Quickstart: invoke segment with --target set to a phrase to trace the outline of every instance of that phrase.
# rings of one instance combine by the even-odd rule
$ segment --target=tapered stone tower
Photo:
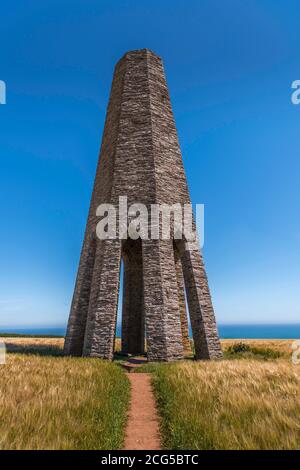
[[[190,204],[190,199],[173,115],[161,59],[151,51],[145,49],[129,52],[116,64],[99,159],[68,326],[65,343],[65,354],[112,359],[114,351],[121,259],[124,263],[122,322],[122,350],[126,353],[138,354],[143,353],[146,338],[148,361],[169,361],[183,358],[184,350],[189,349],[188,326],[185,299],[186,294],[194,342],[196,359],[220,358],[222,354],[205,270],[200,250],[190,250],[184,240],[165,239],[131,240],[114,239],[100,240],[96,234],[96,225],[100,218],[96,216],[96,208],[103,203],[118,205],[120,196],[128,196],[128,206],[134,203],[143,203],[149,210],[151,204]]]

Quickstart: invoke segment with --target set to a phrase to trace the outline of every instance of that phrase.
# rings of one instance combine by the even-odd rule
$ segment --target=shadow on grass
[[[63,350],[59,346],[55,346],[30,344],[25,345],[13,343],[5,343],[7,352],[9,353],[13,353],[29,355],[46,356],[54,356],[56,357],[63,356]]]

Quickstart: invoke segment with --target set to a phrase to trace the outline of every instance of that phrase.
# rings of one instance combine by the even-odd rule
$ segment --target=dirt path
[[[125,450],[161,450],[159,428],[159,422],[154,395],[151,386],[151,381],[150,374],[146,373],[129,373],[128,375],[131,385],[131,401],[125,440]]]

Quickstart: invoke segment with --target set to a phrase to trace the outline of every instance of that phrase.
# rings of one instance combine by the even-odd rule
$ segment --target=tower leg
[[[135,242],[132,249],[124,255],[124,273],[123,300],[122,323],[122,352],[130,354],[144,354],[145,337],[143,291],[143,274],[141,250],[141,243]]]
[[[182,265],[184,277],[191,324],[194,342],[196,359],[212,359],[222,357],[221,347],[216,325],[215,317],[210,295],[207,278],[202,257],[199,250],[192,250],[186,249],[182,256]]]
[[[144,302],[148,361],[172,361],[183,357],[183,350],[180,320],[179,306],[174,254],[173,244],[171,240],[142,240],[142,246],[144,291]]]
[[[87,323],[84,342],[83,353],[84,356],[98,357],[113,360],[115,336],[117,313],[121,254],[121,241],[117,239],[115,240],[98,240],[92,283]]]
[[[64,349],[64,353],[68,355],[81,356],[82,354],[86,323],[88,312],[91,287],[96,251],[96,239],[85,239],[80,260],[80,264],[77,277],[68,324]]]

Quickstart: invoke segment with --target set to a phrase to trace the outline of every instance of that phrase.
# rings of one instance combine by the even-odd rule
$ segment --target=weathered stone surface
[[[94,186],[66,336],[65,354],[92,356],[113,359],[121,257],[124,261],[124,287],[122,334],[122,347],[124,352],[136,354],[144,351],[144,338],[146,333],[148,360],[169,361],[182,358],[184,349],[188,348],[187,316],[185,306],[183,276],[185,285],[197,359],[221,357],[221,349],[204,266],[199,250],[188,251],[183,242],[175,248],[174,240],[99,240],[96,236],[96,209],[100,203],[118,204],[120,196],[128,196],[128,206],[134,203],[144,203],[150,211],[151,204],[181,204],[190,203],[190,199],[167,86],[161,59],[148,49],[127,52],[116,65]]]

